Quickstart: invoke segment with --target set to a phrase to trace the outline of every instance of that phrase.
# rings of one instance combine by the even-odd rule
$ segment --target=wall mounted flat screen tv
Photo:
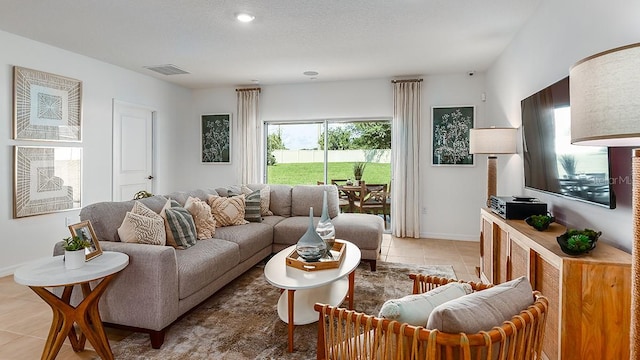
[[[582,146],[572,145],[570,139],[570,115],[569,78],[567,77],[521,101],[525,187],[559,195],[615,209],[615,199],[610,179],[610,160],[608,148],[604,147]]]

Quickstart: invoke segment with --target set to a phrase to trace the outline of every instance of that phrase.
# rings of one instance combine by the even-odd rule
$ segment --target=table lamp
[[[497,159],[496,154],[512,154],[516,152],[516,133],[517,129],[513,128],[501,128],[492,127],[488,128],[478,128],[470,129],[470,154],[489,154],[487,165],[487,197],[486,204],[490,207],[491,195],[495,196],[497,191]]]
[[[607,146],[640,146],[640,43],[613,49],[591,56],[576,63],[570,70],[571,138],[572,144]],[[631,330],[630,328],[631,359],[640,360],[640,182],[640,149],[634,149],[632,156],[632,202],[633,230],[634,234],[632,247]]]

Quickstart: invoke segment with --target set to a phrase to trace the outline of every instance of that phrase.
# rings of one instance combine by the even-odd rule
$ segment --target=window
[[[354,179],[353,167],[355,163],[365,163],[362,179],[368,183],[389,183],[391,176],[391,119],[368,119],[348,120],[329,119],[299,122],[265,122],[266,146],[266,183],[275,184],[290,184],[288,185],[327,183],[334,179]]]

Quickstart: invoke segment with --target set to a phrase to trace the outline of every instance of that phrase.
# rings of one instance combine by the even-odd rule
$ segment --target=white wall
[[[521,126],[520,101],[526,97],[568,75],[570,66],[584,57],[615,47],[640,41],[640,29],[637,16],[640,12],[640,2],[624,0],[603,1],[599,0],[543,0],[537,11],[505,51],[487,72],[487,114],[496,121]],[[604,233],[601,239],[630,252],[632,234],[631,207],[629,183],[615,187],[618,198],[618,208],[612,210],[534,191],[524,190],[522,159],[518,155],[499,168],[499,193],[509,195],[523,192],[549,203],[551,211],[568,226],[596,228]],[[624,150],[615,150],[617,161],[613,166],[613,175],[630,175],[630,161],[625,160]]]
[[[481,97],[484,87],[484,75],[476,73],[472,78],[465,74],[424,76],[421,136],[421,184],[422,192],[420,212],[424,206],[427,213],[422,215],[421,236],[453,239],[478,240],[479,209],[485,201],[486,185],[486,158],[478,157],[474,167],[434,167],[430,165],[431,105],[476,105],[476,124],[480,126],[496,125],[485,120],[485,107]],[[389,79],[373,79],[373,80],[261,86],[260,106],[261,118],[265,121],[288,121],[321,119],[378,117],[389,118],[393,117],[393,98],[392,85]],[[199,139],[198,114],[222,112],[235,112],[235,92],[233,88],[217,88],[194,91],[194,110],[196,114],[194,121],[186,123],[180,132],[188,146],[183,149],[183,174],[190,174],[179,181],[180,188],[200,187],[211,188],[239,183],[238,152],[234,150],[232,165],[202,165],[197,160]],[[239,147],[237,132],[232,141],[234,149]]]
[[[74,144],[66,143],[60,146],[83,146],[83,205],[111,199],[112,129],[112,99],[116,99],[153,108],[157,111],[157,157],[162,160],[157,163],[155,191],[163,193],[174,188],[172,164],[178,161],[174,144],[178,142],[174,135],[183,117],[190,113],[191,91],[186,89],[89,58],[0,31],[0,85],[0,168],[2,168],[0,198],[0,226],[2,233],[0,240],[0,276],[12,273],[19,264],[41,257],[51,255],[54,243],[70,235],[65,225],[65,217],[70,217],[73,223],[79,221],[77,210],[17,219],[13,219],[13,145],[31,145],[56,146],[58,143],[16,141],[12,140],[13,128],[12,102],[13,66],[21,66],[77,79],[83,81],[83,142]]]

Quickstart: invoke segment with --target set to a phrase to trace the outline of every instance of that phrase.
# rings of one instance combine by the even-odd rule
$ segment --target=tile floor
[[[12,276],[0,277],[0,360],[27,359],[39,359],[42,353],[52,317],[50,308],[36,295],[29,288],[15,283]],[[384,261],[401,263],[453,265],[458,278],[471,281],[479,281],[474,269],[479,265],[479,243],[475,242],[423,239],[412,239],[396,238],[388,235],[384,236],[380,261]],[[91,345],[87,341],[87,350],[77,353],[73,351],[67,340],[58,355],[57,359],[92,359],[98,355],[91,349]],[[110,341],[114,342],[128,335],[128,332],[107,329]]]

